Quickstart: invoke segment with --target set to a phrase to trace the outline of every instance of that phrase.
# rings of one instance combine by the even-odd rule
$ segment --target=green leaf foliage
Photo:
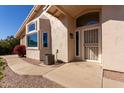
[[[14,53],[13,52],[13,48],[20,43],[19,40],[19,39],[13,37],[15,36],[7,36],[7,38],[2,40],[1,38],[0,43],[0,55],[5,55]]]
[[[6,65],[7,66],[5,62],[4,63],[1,57],[0,60],[0,80],[4,77],[4,73],[3,73],[5,69]]]

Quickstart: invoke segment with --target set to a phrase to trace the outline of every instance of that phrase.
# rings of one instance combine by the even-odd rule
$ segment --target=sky
[[[28,14],[29,13],[33,6],[31,5],[0,5],[0,39],[4,39],[8,36],[13,35],[15,35],[18,30],[19,29],[23,22],[26,18]]]

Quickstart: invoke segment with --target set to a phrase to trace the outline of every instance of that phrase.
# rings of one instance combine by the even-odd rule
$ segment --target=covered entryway
[[[64,5],[60,6],[59,5],[55,6],[52,6],[47,12],[52,15],[59,20],[58,23],[59,21],[62,25],[62,27],[59,25],[60,29],[57,28],[56,25],[57,27],[56,23],[51,27],[55,27],[54,33],[56,29],[58,33],[59,34],[55,33],[53,34],[57,35],[52,37],[56,39],[54,40],[53,39],[52,46],[56,46],[54,47],[52,47],[52,53],[55,53],[56,56],[56,50],[60,51],[58,52],[57,52],[59,59],[60,60],[64,62],[81,61],[90,61],[94,60],[95,61],[100,58],[98,58],[99,56],[99,52],[97,55],[97,49],[99,50],[99,47],[97,46],[98,48],[96,48],[96,46],[92,44],[92,47],[94,47],[93,52],[95,51],[94,55],[93,53],[92,52],[88,52],[89,48],[87,50],[85,49],[87,52],[84,51],[84,46],[84,42],[82,34],[85,27],[88,28],[93,25],[99,24],[100,26],[100,20],[101,6],[84,6],[80,5],[80,6],[73,5],[69,6]],[[90,56],[92,55],[94,56],[90,57],[87,60],[87,56],[83,55],[87,53],[92,54],[88,56]],[[61,30],[63,31],[60,31],[61,28],[65,28]],[[59,36],[60,38],[59,40],[58,38]],[[55,45],[53,42],[55,41]],[[85,46],[85,47],[89,47],[87,46]],[[63,34],[60,34],[61,33]],[[56,38],[57,37],[57,40]]]
[[[77,18],[76,23],[77,26],[75,38],[76,40],[75,39],[76,43],[75,42],[76,46],[76,55],[78,55],[78,58],[80,54],[80,58],[85,61],[97,62],[101,62],[101,33],[100,18],[99,20],[100,13],[97,11],[94,12],[90,12],[83,15]]]

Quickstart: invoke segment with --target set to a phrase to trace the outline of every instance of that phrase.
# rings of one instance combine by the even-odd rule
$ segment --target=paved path
[[[46,78],[56,82],[59,84],[66,86],[64,87],[69,87],[73,88],[71,87],[78,88],[84,87],[88,88],[86,87],[90,88],[88,87],[92,88],[96,87],[97,88],[101,87],[102,75],[102,69],[100,65],[95,63],[85,62],[79,62],[75,63],[68,63],[60,67],[55,70],[48,73],[43,76],[46,77]]]
[[[101,87],[102,75],[102,69],[100,65],[100,64],[88,62],[77,62],[67,63],[61,66],[47,66],[43,65],[39,66],[28,63],[23,60],[19,58],[15,55],[10,55],[12,56],[4,56],[5,60],[6,59],[9,66],[15,73],[22,75],[41,75],[46,78],[59,84],[65,87]]]
[[[54,66],[47,66],[42,64],[39,66],[31,64],[27,62],[26,62],[20,58],[16,55],[11,55],[7,56],[3,56],[7,61],[9,67],[16,73],[20,75],[42,75],[49,72],[50,71],[54,70],[54,69],[58,68],[58,65]]]

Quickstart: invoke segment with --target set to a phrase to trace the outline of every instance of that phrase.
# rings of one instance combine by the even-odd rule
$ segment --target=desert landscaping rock
[[[0,82],[0,87],[5,88],[61,88],[62,86],[58,84],[56,84],[56,83],[45,78],[41,76],[35,76],[23,75],[19,75],[15,73],[7,66],[5,70],[5,75],[4,80],[3,78]]]

